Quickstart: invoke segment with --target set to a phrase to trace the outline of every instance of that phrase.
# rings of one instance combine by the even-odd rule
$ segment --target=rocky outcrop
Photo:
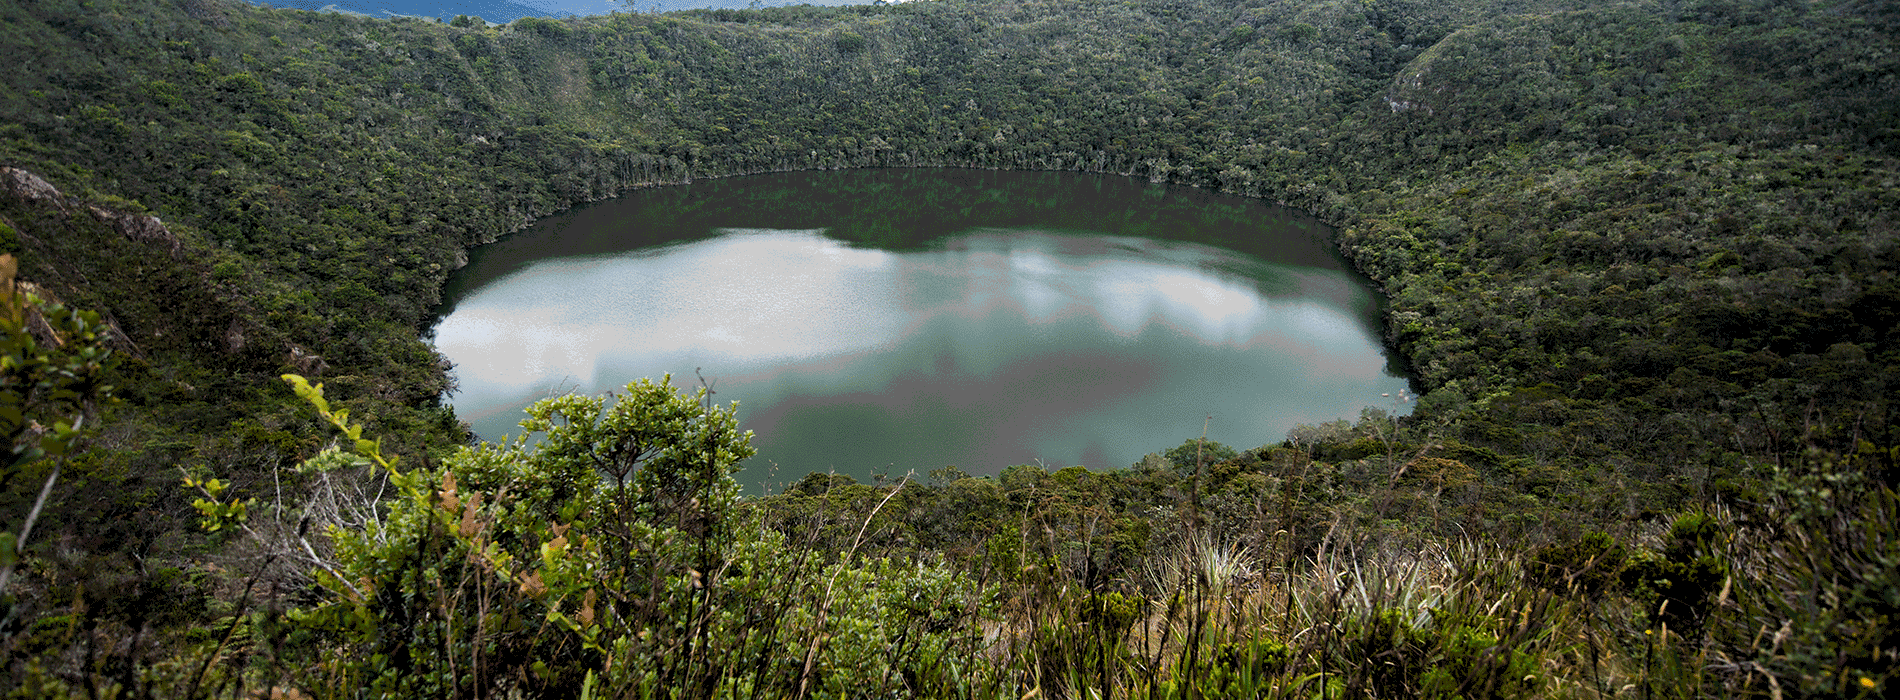
[[[0,167],[0,205],[12,210],[1,220],[17,234],[29,265],[20,274],[39,283],[31,288],[43,299],[61,299],[101,313],[113,350],[143,359],[142,343],[153,348],[189,343],[202,348],[220,348],[225,356],[256,355],[259,347],[275,345],[278,340],[241,301],[221,294],[201,251],[193,250],[158,217],[65,193],[36,173],[17,167]],[[147,301],[154,297],[166,300],[156,315]]]
[[[111,226],[122,235],[132,241],[166,247],[174,258],[182,254],[182,242],[155,216],[111,211],[94,206],[89,208],[95,217]]]
[[[182,242],[156,216],[111,210],[97,205],[85,204],[84,208],[98,220],[107,224],[129,240],[166,248],[174,258],[182,254]],[[0,191],[19,202],[54,206],[68,213],[79,204],[35,173],[16,167],[0,167]]]
[[[48,200],[59,201],[62,195],[56,188],[37,175],[22,169],[11,167],[0,168],[0,187],[4,187],[6,192],[16,199],[27,202],[39,202]]]

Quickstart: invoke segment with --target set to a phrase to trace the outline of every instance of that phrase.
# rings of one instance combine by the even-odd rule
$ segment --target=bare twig
[[[825,596],[815,620],[814,634],[802,667],[799,679],[799,690],[795,697],[801,700],[808,695],[809,682],[818,651],[824,637],[821,631],[826,623],[830,607],[834,601],[836,579],[843,570],[843,566],[853,559],[860,546],[871,522],[879,511],[910,481],[912,475],[907,474],[867,516],[854,539],[852,546],[841,560],[839,568],[834,571],[828,582]]]

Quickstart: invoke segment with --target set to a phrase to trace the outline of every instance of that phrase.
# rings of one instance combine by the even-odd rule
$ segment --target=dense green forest
[[[1885,696],[1900,660],[1900,442],[1892,400],[1900,386],[1900,10],[1881,0],[963,0],[448,23],[262,8],[233,0],[18,0],[1,6],[0,189],[0,413],[13,453],[0,479],[0,687],[18,696],[547,697],[1490,697]],[[748,455],[741,416],[676,387],[633,383],[618,403],[566,396],[533,409],[542,445],[474,445],[443,399],[453,375],[424,339],[447,277],[474,247],[563,208],[641,188],[768,171],[925,165],[1115,173],[1284,202],[1339,226],[1339,250],[1386,295],[1385,339],[1420,393],[1407,418],[1373,406],[1356,420],[1296,428],[1281,444],[1227,447],[1186,436],[1135,465],[965,465],[869,484],[817,473],[769,497],[740,498],[728,470]]]

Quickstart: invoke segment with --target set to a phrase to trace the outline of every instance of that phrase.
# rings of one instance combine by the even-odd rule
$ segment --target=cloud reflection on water
[[[952,462],[978,473],[1037,459],[1112,468],[1198,433],[1202,416],[1216,414],[1219,438],[1246,447],[1278,440],[1292,424],[1348,416],[1405,382],[1383,375],[1384,358],[1353,310],[1365,294],[1339,272],[1275,265],[1207,246],[1142,239],[1015,230],[981,230],[945,241],[931,250],[898,253],[850,246],[814,231],[750,230],[630,254],[539,261],[463,297],[435,330],[436,347],[458,364],[457,410],[487,439],[511,432],[520,406],[554,391],[609,391],[636,377],[673,373],[677,383],[691,383],[695,367],[716,378],[720,400],[742,399],[741,420],[759,433],[760,460],[780,464],[782,481],[822,469],[933,468]]]

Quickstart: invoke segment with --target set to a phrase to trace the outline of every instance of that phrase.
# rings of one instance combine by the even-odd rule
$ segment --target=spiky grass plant
[[[1283,572],[1274,583],[1246,591],[1233,603],[1218,607],[1173,606],[1156,614],[1164,618],[1163,632],[1177,632],[1128,685],[1127,696],[1159,698],[1244,697],[1530,697],[1557,686],[1543,679],[1566,646],[1558,631],[1574,628],[1573,612],[1552,594],[1521,586],[1519,558],[1500,547],[1466,543],[1455,546],[1404,547],[1389,545],[1330,548],[1313,557],[1297,571]]]
[[[1162,598],[1186,591],[1198,591],[1203,598],[1216,600],[1225,599],[1257,581],[1258,572],[1251,549],[1242,543],[1217,541],[1210,533],[1200,532],[1185,539],[1162,555],[1144,562],[1143,570],[1148,589]]]

